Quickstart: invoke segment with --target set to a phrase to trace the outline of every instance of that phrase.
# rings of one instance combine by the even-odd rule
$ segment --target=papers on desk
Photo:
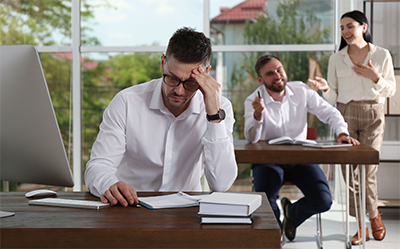
[[[227,193],[215,192],[207,197],[205,197],[200,200],[199,215],[206,217],[207,216],[214,216],[215,219],[218,216],[227,218],[228,216],[232,218],[235,217],[244,217],[248,218],[257,208],[261,206],[261,195],[255,194],[233,193]]]
[[[348,147],[353,146],[352,144],[344,143],[338,144],[340,143],[334,142],[326,142],[324,143],[308,144],[303,144],[303,146],[311,147],[316,148],[333,148],[344,147]]]
[[[0,211],[0,218],[4,218],[14,216],[15,214],[15,213],[3,211]]]
[[[297,139],[299,140],[295,140],[287,136],[283,136],[278,138],[269,140],[268,143],[272,145],[276,145],[285,144],[294,145],[311,144],[316,144],[316,141],[312,140],[305,139],[303,140]]]
[[[182,192],[178,192],[178,193],[167,195],[156,196],[144,197],[140,197],[138,198],[139,202],[139,204],[147,208],[151,209],[174,208],[178,208],[198,206],[199,204],[199,200],[205,196],[203,195],[192,195],[192,196]]]

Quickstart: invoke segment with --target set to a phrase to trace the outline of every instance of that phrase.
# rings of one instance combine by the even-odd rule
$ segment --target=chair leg
[[[322,232],[321,215],[319,212],[317,215],[316,213],[316,224],[317,232],[316,230],[317,234],[316,233],[317,240],[317,245],[319,249],[323,249]]]

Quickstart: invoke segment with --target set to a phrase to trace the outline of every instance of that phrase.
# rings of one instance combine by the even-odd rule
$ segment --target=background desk
[[[379,151],[378,151],[367,145],[363,145],[347,147],[329,148],[314,148],[297,145],[269,145],[267,141],[262,141],[252,144],[249,143],[245,140],[236,140],[234,145],[236,158],[237,163],[247,163],[262,164],[264,163],[279,164],[359,164],[363,165],[370,164],[379,164]],[[346,167],[346,190],[346,247],[351,248],[349,233],[349,210],[348,197],[349,193],[348,178],[349,174],[348,167]],[[365,197],[362,193],[365,193],[365,182],[363,180],[361,195],[363,199],[361,210],[365,210]],[[365,167],[361,167],[361,178],[365,180]],[[365,219],[362,218],[363,227],[365,227]],[[365,242],[362,247],[365,248]],[[365,234],[365,230],[361,233]]]
[[[170,209],[150,210],[143,207],[139,208],[131,207],[124,208],[119,205],[98,210],[28,205],[28,200],[22,192],[4,192],[0,194],[1,211],[15,212],[15,216],[0,219],[1,248],[135,248],[280,248],[280,229],[265,194],[263,192],[262,205],[253,215],[254,221],[252,225],[201,225],[197,207]],[[57,195],[62,198],[93,200],[99,199],[86,192],[63,192]],[[160,195],[162,193],[139,193],[140,196]]]
[[[236,140],[234,145],[237,164],[238,163],[250,163],[261,164],[265,163],[280,164],[379,164],[379,152],[371,147],[366,145],[353,146],[349,147],[329,148],[319,149],[321,148],[313,148],[296,145],[269,145],[267,141],[262,141],[252,144],[249,143],[245,140]]]

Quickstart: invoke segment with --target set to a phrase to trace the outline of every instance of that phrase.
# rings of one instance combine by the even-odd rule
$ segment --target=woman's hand
[[[329,85],[327,81],[323,78],[316,76],[314,81],[313,79],[308,79],[308,83],[309,82],[315,87],[319,90],[322,90],[326,92],[329,88]]]
[[[376,83],[379,81],[380,77],[379,73],[378,73],[373,65],[371,60],[369,60],[368,63],[368,65],[364,65],[361,63],[357,62],[356,61],[355,66],[352,67],[353,70],[356,74],[370,79]]]

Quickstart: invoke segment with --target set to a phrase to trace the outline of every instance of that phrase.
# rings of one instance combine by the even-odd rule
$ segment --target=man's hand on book
[[[112,205],[116,205],[119,201],[123,207],[127,207],[129,205],[138,204],[138,197],[136,191],[131,187],[123,181],[119,181],[111,186],[110,187],[101,197],[101,201],[104,203],[109,203],[109,201]]]

